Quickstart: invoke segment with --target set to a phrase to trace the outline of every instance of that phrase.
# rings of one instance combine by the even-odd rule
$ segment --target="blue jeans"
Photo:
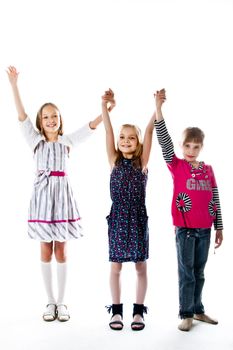
[[[204,307],[202,303],[202,291],[205,280],[204,275],[204,270],[208,257],[210,242],[211,228],[205,229],[198,228],[196,229],[192,229],[180,227],[176,227],[176,243],[178,263],[179,289],[179,314],[180,318],[186,318],[193,317],[194,314],[204,314]]]

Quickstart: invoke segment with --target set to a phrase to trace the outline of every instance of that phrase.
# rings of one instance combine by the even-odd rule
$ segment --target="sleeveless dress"
[[[68,240],[77,238],[82,236],[82,228],[80,224],[80,216],[75,198],[74,197],[70,182],[66,172],[67,168],[67,161],[71,147],[76,145],[85,139],[92,132],[88,125],[87,125],[70,135],[58,136],[58,141],[54,142],[47,142],[43,136],[35,130],[29,118],[19,124],[27,141],[34,153],[34,157],[36,166],[36,175],[33,188],[29,207],[28,220],[28,233],[30,238],[45,242],[58,241],[63,242]]]
[[[110,189],[112,204],[110,213],[107,217],[108,227],[109,251],[109,261],[121,263],[130,261],[135,262],[144,261],[148,259],[149,241],[148,219],[145,201],[147,178],[147,174],[142,173],[142,170],[134,167],[131,159],[122,158],[117,165],[113,168],[110,179]]]

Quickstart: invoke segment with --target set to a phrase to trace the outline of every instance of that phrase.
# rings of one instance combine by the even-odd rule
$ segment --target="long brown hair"
[[[60,120],[60,126],[58,131],[58,135],[63,135],[63,121],[62,117],[58,108],[54,103],[48,102],[42,105],[37,113],[36,120],[36,126],[40,133],[45,136],[44,131],[41,125],[41,121],[43,109],[48,106],[50,106],[57,110],[59,112]]]
[[[135,168],[141,168],[141,157],[143,149],[142,139],[141,132],[140,128],[138,126],[131,124],[123,124],[120,130],[121,130],[124,128],[131,128],[134,130],[137,140],[137,146],[132,158],[133,162],[132,163]],[[117,146],[117,156],[115,161],[115,165],[118,165],[123,156],[122,152],[119,150],[118,143]]]

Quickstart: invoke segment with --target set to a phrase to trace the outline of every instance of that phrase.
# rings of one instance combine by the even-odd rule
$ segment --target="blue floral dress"
[[[140,168],[135,168],[132,163],[131,159],[122,158],[117,166],[114,167],[111,174],[110,183],[110,188],[112,203],[110,214],[107,216],[108,226],[109,250],[109,261],[122,263],[130,261],[134,262],[145,261],[148,257],[149,242],[148,219],[145,203],[145,199],[147,179],[147,174],[144,174]]]

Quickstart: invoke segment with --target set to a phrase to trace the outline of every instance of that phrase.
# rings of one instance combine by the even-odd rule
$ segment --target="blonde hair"
[[[143,149],[142,138],[141,131],[139,127],[135,125],[131,124],[123,124],[120,129],[121,132],[123,128],[131,128],[134,130],[137,140],[137,146],[135,151],[133,155],[133,166],[136,168],[141,168],[141,157]],[[117,156],[115,161],[115,165],[118,165],[123,156],[122,152],[119,150],[118,143],[117,146]]]
[[[41,121],[43,109],[48,106],[50,106],[57,110],[59,112],[60,120],[60,126],[58,131],[58,135],[63,135],[63,121],[62,117],[58,108],[54,103],[48,102],[42,105],[37,113],[36,120],[36,126],[39,131],[42,135],[46,136],[42,127]]]
[[[182,145],[186,144],[184,143],[192,142],[201,144],[203,146],[204,139],[205,135],[203,131],[200,128],[196,127],[188,127],[183,131],[182,138]]]

